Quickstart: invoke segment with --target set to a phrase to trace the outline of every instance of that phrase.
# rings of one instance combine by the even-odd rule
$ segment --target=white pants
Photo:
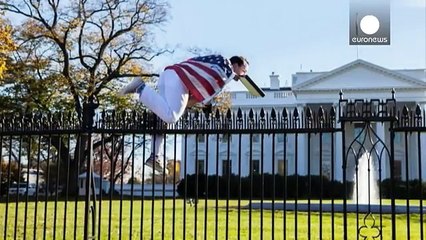
[[[187,105],[189,97],[189,92],[174,70],[166,70],[161,73],[157,86],[159,91],[158,93],[148,86],[145,86],[139,97],[139,101],[143,103],[150,110],[167,123],[174,123],[178,121],[183,114]],[[151,150],[154,155],[160,155],[161,147],[164,142],[164,135],[154,135],[152,141],[152,146]]]

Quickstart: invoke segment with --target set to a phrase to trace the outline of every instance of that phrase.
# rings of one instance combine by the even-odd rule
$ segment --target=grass
[[[226,208],[227,200],[219,200],[217,209],[215,200],[209,200],[206,205],[204,200],[200,200],[197,207],[190,206],[181,199],[174,200],[135,200],[111,201],[105,200],[98,202],[96,215],[101,210],[101,219],[95,218],[101,223],[95,227],[100,226],[100,239],[170,239],[194,239],[196,234],[198,239],[204,239],[205,233],[208,239],[225,239],[227,234],[229,239],[237,239],[239,234],[242,239],[275,239],[284,239],[284,233],[287,239],[314,239],[332,239],[332,226],[334,226],[334,239],[343,239],[343,214],[339,213],[334,214],[334,218],[330,213],[300,212],[285,211],[253,210],[238,210],[238,201],[232,200],[228,202],[229,209]],[[85,202],[62,202],[45,202],[29,202],[27,206],[25,202],[0,203],[0,240],[6,235],[6,239],[42,239],[83,239],[84,231],[84,216]],[[421,226],[425,229],[425,220],[420,224],[420,214],[401,214],[396,216],[397,239],[422,239],[419,232]],[[347,221],[348,239],[357,239],[357,229],[364,224],[364,214],[347,214]],[[392,230],[391,215],[383,215],[380,222],[380,216],[376,216],[375,225],[381,227],[383,239],[390,239]],[[406,200],[398,200],[397,205],[406,205]],[[420,202],[412,200],[409,205],[418,206]],[[248,205],[249,201],[241,201],[239,205],[244,206]],[[113,209],[110,216],[109,208]],[[409,228],[410,234],[409,238],[407,234]],[[386,199],[385,203],[390,203]]]

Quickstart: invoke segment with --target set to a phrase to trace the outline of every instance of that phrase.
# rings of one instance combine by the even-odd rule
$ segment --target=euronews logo
[[[350,45],[390,45],[390,8],[388,0],[372,0],[368,1],[352,0],[350,7]]]

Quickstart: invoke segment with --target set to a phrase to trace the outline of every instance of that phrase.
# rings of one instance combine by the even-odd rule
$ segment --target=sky
[[[201,49],[208,49],[228,57],[235,55],[244,55],[250,63],[249,75],[262,87],[269,87],[269,75],[273,72],[280,75],[281,87],[291,83],[291,74],[302,71],[329,71],[359,58],[390,69],[411,69],[426,68],[426,0],[391,0],[391,46],[349,46],[349,0],[300,0],[296,1],[268,0],[259,1],[251,0],[170,0],[170,19],[156,34],[157,43],[161,46],[166,46],[175,49],[175,53],[154,60],[153,70],[160,72],[166,65],[181,61],[193,55],[186,50],[191,47],[197,47]],[[231,90],[245,90],[242,85],[237,82],[230,85]]]

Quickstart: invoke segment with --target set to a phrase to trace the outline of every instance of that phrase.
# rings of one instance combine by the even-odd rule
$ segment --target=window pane
[[[223,160],[222,163],[222,175],[227,175],[232,173],[232,160]]]
[[[200,174],[204,174],[205,172],[205,167],[204,160],[198,160],[198,173]]]
[[[260,161],[256,159],[257,160],[252,160],[252,169],[251,173],[254,174],[259,174],[260,172]]]

